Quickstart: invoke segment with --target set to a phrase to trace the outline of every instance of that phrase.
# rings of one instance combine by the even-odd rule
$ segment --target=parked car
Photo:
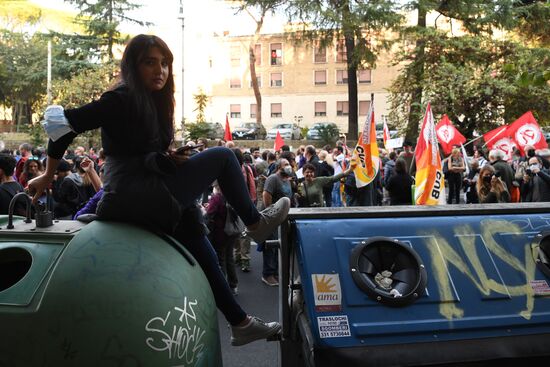
[[[233,139],[253,139],[251,140],[260,139],[265,139],[266,135],[266,131],[264,127],[254,122],[247,122],[243,123],[232,131],[232,135]]]
[[[301,128],[295,123],[282,123],[276,125],[271,129],[267,132],[267,139],[271,140],[275,139],[278,131],[283,139],[297,140],[302,139]]]
[[[207,136],[208,139],[223,139],[225,134],[225,130],[222,124],[218,122],[211,122],[207,123],[210,129],[209,132]]]
[[[318,123],[314,123],[308,131],[306,135],[306,139],[311,140],[322,140],[323,138],[320,132],[321,128],[331,127],[331,132],[334,136],[335,140],[338,138],[339,134],[339,130],[336,124],[335,123],[327,122],[322,122]]]

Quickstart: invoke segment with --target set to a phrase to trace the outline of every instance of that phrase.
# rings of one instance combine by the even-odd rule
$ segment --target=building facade
[[[297,44],[282,34],[261,35],[254,43],[252,36],[242,36],[234,37],[225,35],[215,37],[217,45],[209,60],[211,84],[211,99],[207,115],[215,122],[223,122],[227,113],[232,128],[243,122],[255,122],[258,111],[251,81],[249,61],[249,46],[253,42],[256,58],[255,68],[262,97],[262,122],[267,129],[279,123],[297,123],[303,127],[308,127],[317,122],[335,122],[343,133],[348,131],[348,114],[347,69],[345,48],[340,43],[324,49],[309,42]],[[365,119],[370,106],[371,94],[374,94],[376,120],[381,122],[388,112],[388,94],[387,89],[398,73],[398,68],[390,65],[390,58],[384,55],[379,58],[376,69],[358,70],[359,125]]]

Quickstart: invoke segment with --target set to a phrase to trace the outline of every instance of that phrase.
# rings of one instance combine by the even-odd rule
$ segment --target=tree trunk
[[[413,73],[413,79],[417,87],[412,91],[408,122],[405,134],[405,140],[412,142],[416,141],[419,131],[419,123],[422,117],[422,99],[423,89],[421,85],[423,78],[424,70],[425,42],[422,36],[416,41],[415,60],[412,67]],[[426,8],[423,4],[423,1],[419,1],[418,8],[418,19],[417,24],[418,28],[426,28]]]
[[[113,4],[113,0],[109,1],[109,10],[108,8],[107,18],[109,25],[107,45],[108,49],[108,60],[109,62],[113,61],[114,57],[113,53],[114,39],[114,35],[115,31],[111,26],[113,22],[113,10],[114,6]]]
[[[255,63],[256,59],[255,50],[255,46],[259,38],[261,29],[264,21],[265,11],[256,23],[256,28],[254,36],[251,41],[249,45],[249,61],[251,81],[256,101],[256,123],[261,127],[263,126],[262,121],[262,98],[260,90],[258,83],[256,70]]]
[[[357,64],[354,57],[355,39],[353,31],[349,29],[344,29],[345,45],[346,49],[348,85],[348,134],[347,138],[350,140],[357,140],[358,136],[358,102],[357,71]],[[344,18],[350,17],[350,12],[349,3],[347,3],[343,8]]]

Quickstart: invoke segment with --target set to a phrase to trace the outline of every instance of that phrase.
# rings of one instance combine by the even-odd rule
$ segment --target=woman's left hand
[[[173,161],[176,165],[180,165],[186,162],[190,157],[191,150],[185,150],[185,151],[181,153],[177,153],[176,150],[171,150],[168,152],[169,156]]]

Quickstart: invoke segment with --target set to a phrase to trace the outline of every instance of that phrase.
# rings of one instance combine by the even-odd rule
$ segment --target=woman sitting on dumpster
[[[342,178],[350,174],[356,165],[353,161],[347,170],[339,174],[332,176],[315,177],[316,169],[315,165],[307,162],[302,168],[304,177],[304,181],[298,186],[298,201],[300,207],[321,207],[325,206],[324,194],[323,189],[338,181]]]
[[[65,110],[60,106],[48,106],[43,124],[49,137],[47,166],[44,174],[32,180],[28,185],[36,200],[52,181],[58,163],[67,147],[78,134],[101,127],[103,146],[106,159],[104,166],[104,194],[97,208],[99,219],[133,222],[155,230],[171,234],[189,250],[204,270],[214,294],[217,305],[231,325],[233,345],[241,345],[277,334],[281,328],[277,322],[266,323],[245,313],[235,300],[217,264],[216,256],[202,229],[201,213],[194,202],[216,178],[227,199],[247,226],[248,234],[259,243],[272,233],[287,216],[290,204],[288,199],[282,199],[260,213],[251,201],[237,160],[231,150],[221,147],[212,148],[191,156],[173,148],[174,132],[174,82],[172,70],[173,55],[164,41],[153,35],[138,35],[128,42],[121,61],[120,79],[114,88],[103,94],[99,100],[75,109]]]

